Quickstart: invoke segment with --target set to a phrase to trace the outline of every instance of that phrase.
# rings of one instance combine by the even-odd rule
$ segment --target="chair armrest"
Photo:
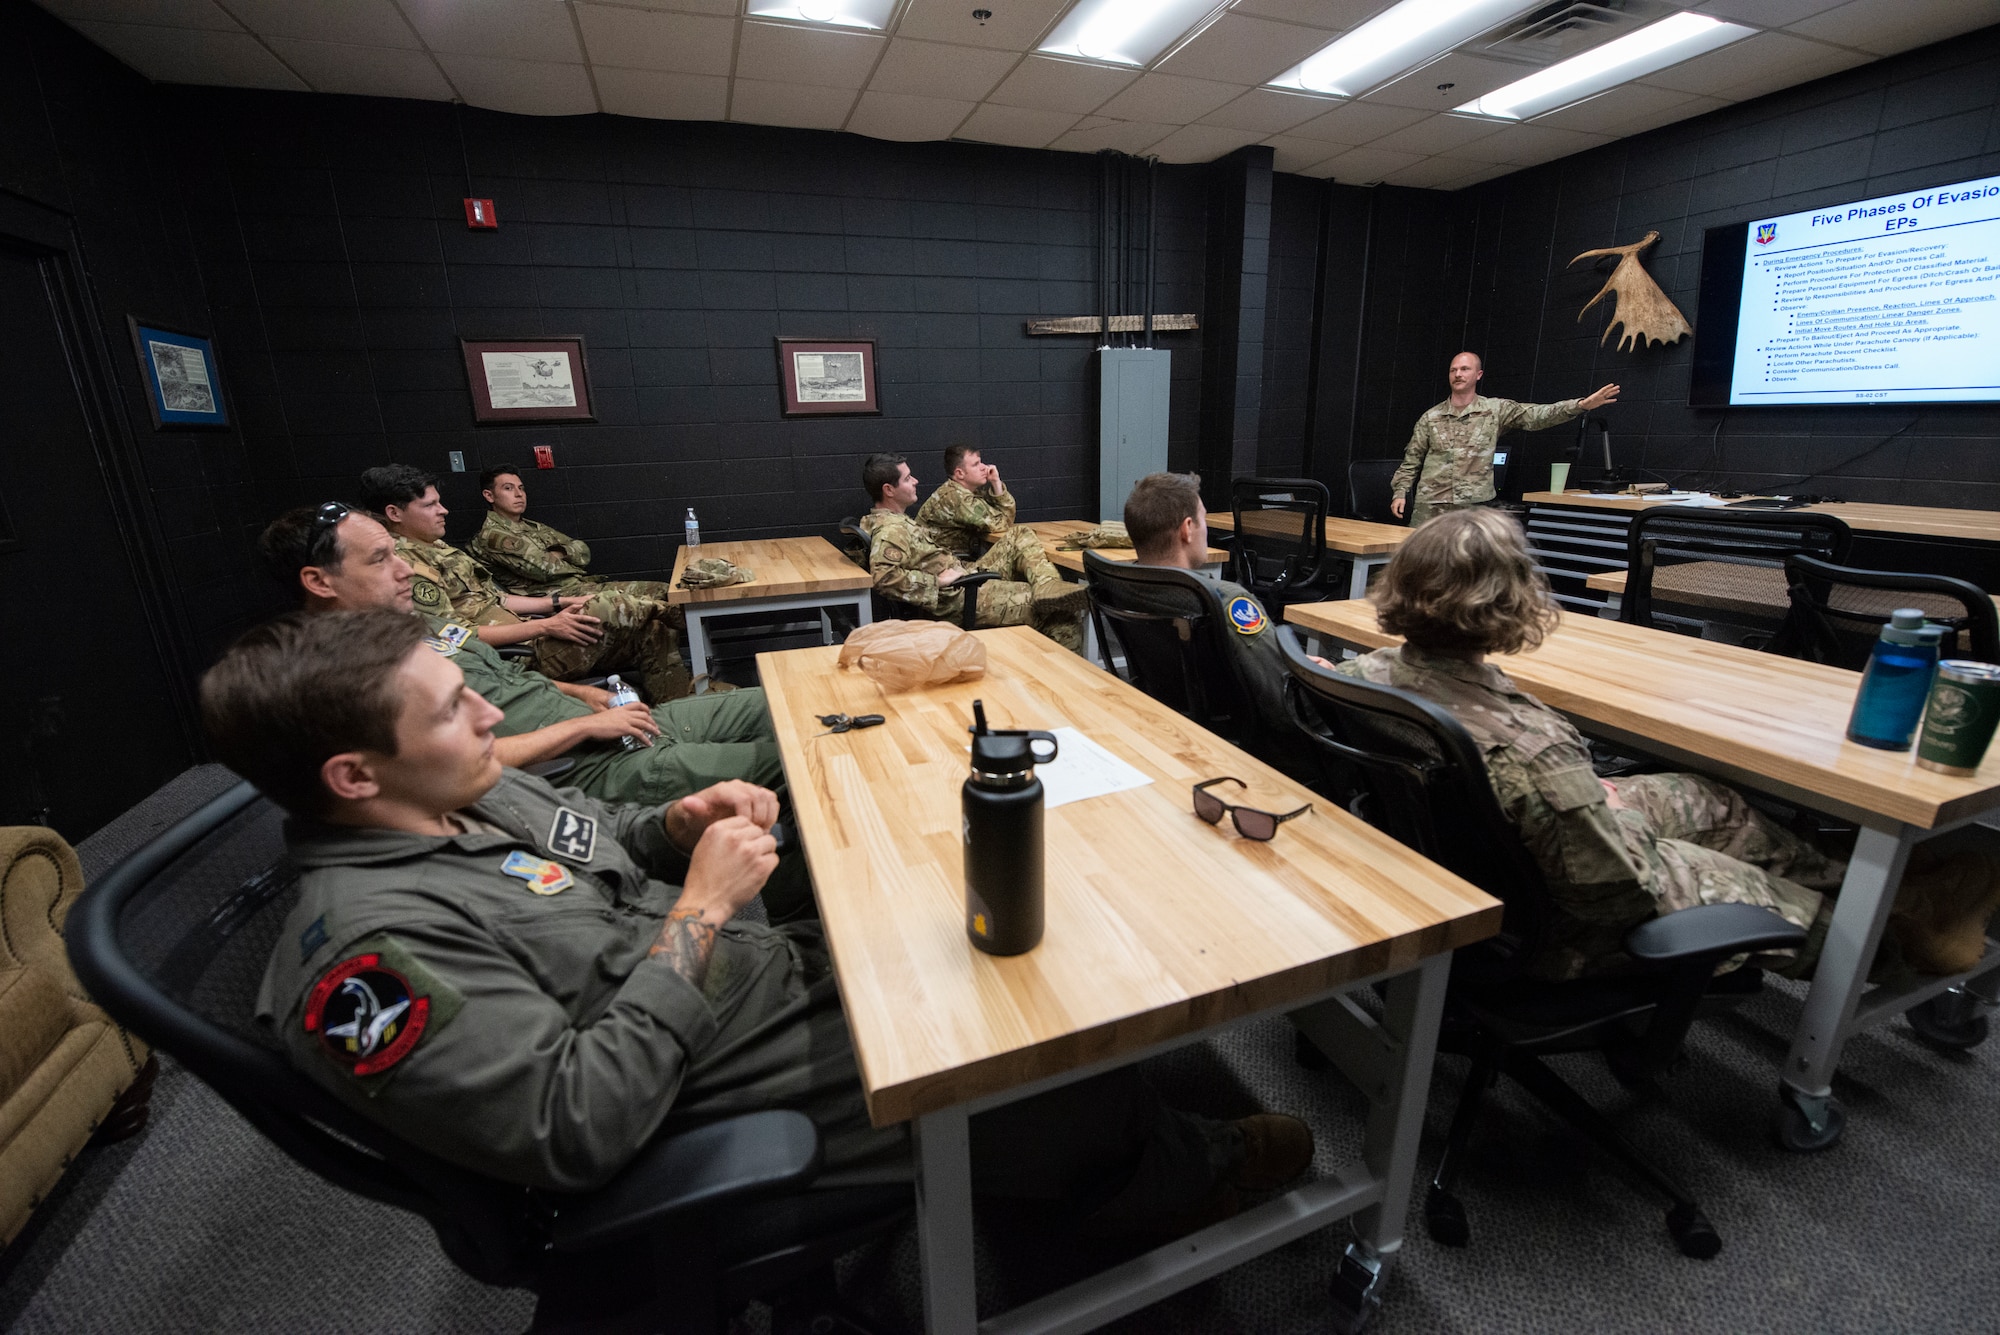
[[[546,780],[553,780],[576,768],[576,758],[569,756],[560,756],[549,760],[533,763],[522,767],[522,772]]]
[[[494,651],[502,659],[518,661],[526,661],[532,659],[533,651],[528,643],[524,642],[497,647]]]
[[[805,1186],[819,1173],[823,1156],[818,1130],[808,1116],[792,1110],[769,1110],[731,1118],[653,1141],[614,1179],[596,1192],[576,1197],[543,1197],[552,1206],[551,1241],[560,1251],[587,1251],[718,1207]]]
[[[1699,962],[1715,963],[1739,953],[1798,947],[1804,943],[1808,934],[1770,910],[1753,905],[1732,903],[1703,905],[1662,915],[1632,928],[1625,940],[1625,949],[1633,958],[1655,966]]]
[[[976,590],[978,586],[1000,578],[999,572],[985,571],[974,571],[963,575],[948,588],[967,590],[969,595],[964,599],[959,623],[964,630],[976,629],[977,601]]]

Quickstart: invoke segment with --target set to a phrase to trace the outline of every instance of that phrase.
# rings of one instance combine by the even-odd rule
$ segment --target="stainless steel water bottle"
[[[1040,943],[1044,929],[1043,787],[1033,766],[1055,759],[1058,744],[1052,733],[1032,731],[992,731],[987,726],[982,702],[975,700],[971,771],[962,788],[967,936],[977,948],[994,955],[1020,955]]]

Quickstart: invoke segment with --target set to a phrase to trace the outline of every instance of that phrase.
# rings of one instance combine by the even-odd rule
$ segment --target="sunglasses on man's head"
[[[351,507],[339,501],[329,501],[320,505],[317,509],[313,523],[312,537],[315,541],[325,531],[335,527],[353,512]]]
[[[1196,815],[1210,824],[1218,824],[1227,811],[1239,834],[1245,838],[1258,841],[1268,841],[1274,838],[1278,825],[1308,813],[1313,809],[1309,803],[1289,813],[1277,814],[1250,807],[1227,803],[1207,790],[1224,782],[1247,788],[1241,779],[1225,776],[1202,782],[1193,786],[1193,808]]]

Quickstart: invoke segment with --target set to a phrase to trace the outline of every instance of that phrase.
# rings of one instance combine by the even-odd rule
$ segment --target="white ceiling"
[[[1763,30],[1758,35],[1523,125],[1445,115],[1446,111],[1618,32],[1602,32],[1564,49],[1494,46],[1492,32],[1354,101],[1290,93],[1259,86],[1390,4],[1389,0],[1225,0],[1209,24],[1140,71],[1030,54],[1070,6],[1070,0],[897,0],[885,33],[744,18],[745,0],[46,0],[39,3],[131,67],[156,81],[441,100],[530,115],[605,113],[665,119],[721,120],[845,131],[891,140],[963,139],[1088,153],[1109,147],[1173,162],[1205,162],[1249,143],[1271,144],[1279,170],[1355,183],[1457,188],[2000,21],[2000,0],[1593,0],[1640,23],[1676,8],[1695,9]]]

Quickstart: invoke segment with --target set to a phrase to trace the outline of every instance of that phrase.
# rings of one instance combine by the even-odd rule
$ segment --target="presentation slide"
[[[1750,222],[1745,230],[1741,292],[1729,395],[1730,404],[1980,401],[2000,399],[2000,176]]]

